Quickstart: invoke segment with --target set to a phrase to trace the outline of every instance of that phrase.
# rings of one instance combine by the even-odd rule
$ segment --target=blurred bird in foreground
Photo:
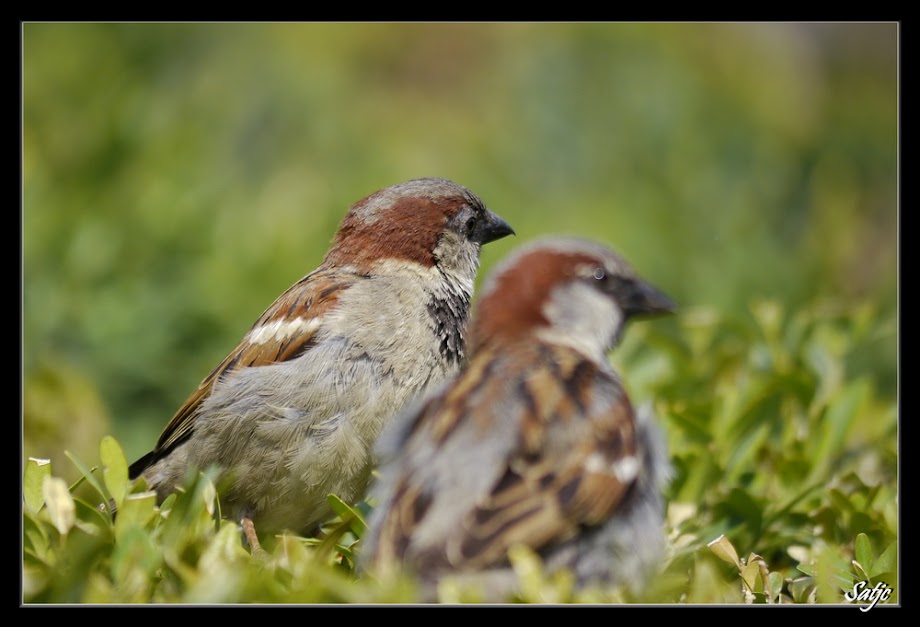
[[[618,254],[594,242],[571,238],[556,238],[535,242],[516,251],[487,279],[470,324],[470,362],[460,374],[415,404],[385,431],[379,444],[380,477],[371,494],[375,507],[361,545],[362,567],[383,578],[402,568],[431,585],[447,575],[480,581],[492,601],[513,591],[515,579],[508,560],[508,550],[518,544],[530,547],[542,558],[547,569],[571,568],[578,584],[638,584],[654,569],[664,549],[662,492],[670,470],[664,439],[648,412],[636,413],[605,353],[617,343],[629,319],[672,312],[670,299],[638,277]]]
[[[179,487],[189,471],[217,466],[224,512],[241,523],[252,550],[259,548],[255,527],[265,532],[289,530],[306,534],[332,515],[326,496],[331,493],[350,503],[363,497],[373,464],[372,447],[383,426],[413,398],[456,372],[465,354],[465,327],[482,245],[514,233],[510,226],[467,189],[445,179],[426,178],[395,185],[372,194],[354,204],[345,217],[321,266],[289,288],[266,310],[233,351],[200,384],[170,421],[153,450],[130,467],[131,478],[143,477],[162,499]]]

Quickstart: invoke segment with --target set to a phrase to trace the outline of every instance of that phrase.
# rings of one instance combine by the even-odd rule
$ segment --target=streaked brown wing
[[[305,324],[312,320],[317,320],[335,306],[341,293],[362,278],[354,274],[331,270],[317,270],[299,281],[283,293],[259,318],[237,347],[207,376],[177,411],[162,433],[156,446],[155,453],[161,453],[180,442],[192,432],[197,409],[210,394],[215,383],[227,373],[247,367],[256,367],[279,363],[296,358],[309,349],[315,340],[316,325]],[[299,320],[305,323],[297,333],[286,336],[268,335],[257,342],[251,342],[254,332],[271,324]]]
[[[460,376],[447,387],[428,397],[413,411],[392,453],[406,460],[413,460],[416,453],[416,445],[441,447],[456,429],[464,424],[464,418],[469,415],[469,402],[481,388],[489,386],[491,381],[488,370],[494,361],[481,352]],[[438,494],[431,492],[432,486],[426,485],[426,477],[405,467],[401,467],[390,498],[376,513],[382,517],[371,531],[375,536],[374,541],[368,544],[368,558],[379,574],[385,574],[404,560],[411,538],[429,511],[429,507]]]
[[[449,566],[451,570],[481,568],[505,562],[508,549],[519,542],[536,550],[574,534],[580,526],[598,524],[607,519],[621,501],[635,478],[624,472],[617,476],[615,462],[636,458],[636,441],[633,411],[619,383],[582,356],[568,348],[541,346],[519,360],[519,380],[504,380],[492,368],[503,358],[480,351],[471,361],[466,371],[449,387],[424,402],[411,421],[399,449],[409,460],[396,480],[386,509],[382,514],[369,558],[382,573],[408,559],[412,567],[426,573]],[[433,446],[442,451],[453,437],[467,440],[471,429],[482,431],[488,437],[512,431],[498,427],[513,414],[498,415],[510,407],[494,396],[507,393],[510,385],[516,392],[514,398],[522,416],[513,431],[518,436],[496,460],[490,457],[502,448],[481,449],[480,469],[454,468],[451,472],[491,473],[496,478],[489,491],[480,498],[470,495],[470,508],[454,510],[456,504],[439,502],[442,486],[414,468],[426,468],[415,455]],[[456,516],[456,523],[441,541],[412,546],[413,538],[422,528],[430,529],[426,516]]]
[[[611,515],[635,479],[636,441],[633,411],[625,394],[616,381],[571,350],[545,347],[540,362],[520,384],[519,390],[529,408],[520,425],[520,444],[488,496],[463,518],[456,533],[448,539],[444,557],[453,568],[480,568],[504,562],[510,546],[524,544],[536,550],[571,536],[582,526],[599,524]],[[599,407],[594,396],[602,392],[611,400]]]

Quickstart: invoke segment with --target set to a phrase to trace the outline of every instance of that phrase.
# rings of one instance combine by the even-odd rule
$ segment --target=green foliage
[[[692,310],[674,320],[635,326],[616,356],[637,401],[652,397],[658,418],[667,430],[674,468],[667,522],[670,550],[657,575],[642,589],[576,589],[570,572],[546,572],[537,555],[522,546],[508,554],[521,586],[508,601],[528,603],[842,603],[858,581],[893,587],[889,603],[898,601],[896,407],[893,399],[880,397],[867,376],[850,377],[850,363],[863,342],[877,339],[862,324],[862,314],[817,305],[788,313],[778,303],[764,301],[753,304],[750,318],[731,318],[710,310]],[[347,504],[331,494],[328,500],[336,515],[315,539],[285,535],[264,539],[265,555],[251,556],[243,546],[239,526],[220,517],[219,497],[208,474],[190,477],[183,490],[160,505],[142,482],[128,483],[125,457],[115,438],[105,437],[99,447],[100,466],[90,467],[68,454],[83,477],[69,488],[45,460],[28,459],[23,478],[23,591],[26,603],[404,603],[419,600],[419,587],[407,578],[379,582],[355,570],[369,504]],[[445,580],[436,591],[441,602],[476,602],[485,598],[476,581]],[[82,482],[91,487],[91,500],[72,495]]]
[[[411,581],[382,582],[356,581],[352,549],[359,536],[342,541],[350,529],[364,529],[359,511],[342,503],[348,519],[330,522],[323,540],[282,536],[271,539],[270,554],[255,559],[242,547],[239,527],[220,518],[215,485],[205,473],[190,478],[181,492],[157,507],[155,493],[146,491],[142,481],[130,486],[124,481],[106,489],[96,478],[101,469],[82,466],[85,480],[97,488],[97,501],[105,503],[111,494],[121,495],[116,517],[72,496],[68,486],[50,473],[49,464],[30,459],[24,478],[24,553],[23,566],[24,600],[29,603],[198,603],[247,602],[260,603],[349,603],[409,601],[412,597]],[[101,470],[105,477],[126,463],[117,442],[108,437],[101,445],[101,456],[109,462]]]
[[[874,564],[870,545],[884,547],[888,558],[896,554],[897,526],[897,413],[895,400],[879,396],[869,375],[851,376],[852,362],[862,343],[877,341],[864,324],[865,311],[840,311],[823,303],[788,314],[777,302],[754,302],[749,320],[734,320],[710,310],[690,310],[674,333],[663,325],[636,328],[623,347],[624,370],[642,375],[633,382],[657,400],[656,408],[667,423],[676,475],[671,487],[671,535],[676,551],[668,570],[690,568],[690,579],[700,564],[699,552],[705,541],[711,553],[733,566],[740,581],[730,600],[775,603],[815,601],[843,602],[843,592],[852,591],[855,581],[872,580],[863,562]],[[708,585],[701,590],[677,588],[670,601],[712,601],[723,598]],[[889,569],[883,581],[897,591],[896,569]],[[747,559],[739,559],[735,546],[751,552]]]

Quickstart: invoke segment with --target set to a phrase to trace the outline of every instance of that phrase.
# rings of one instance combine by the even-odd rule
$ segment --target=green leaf
[[[759,563],[755,560],[751,560],[744,567],[741,572],[741,578],[749,591],[755,593],[764,593],[764,582],[761,573]]]
[[[22,574],[22,592],[24,603],[31,603],[36,595],[40,594],[46,587],[49,577],[49,571],[44,568],[29,564],[24,564]]]
[[[842,591],[852,590],[854,582],[854,576],[851,570],[851,563],[840,555],[842,551],[839,547],[827,546],[820,551],[816,558],[816,581],[818,588],[818,600],[822,603],[837,603],[842,601]]]
[[[44,504],[44,498],[42,492],[43,481],[45,477],[50,476],[51,470],[50,460],[30,457],[27,462],[24,475],[23,486],[23,495],[24,501],[29,511],[36,513],[41,509]]]
[[[767,578],[767,584],[770,600],[775,601],[782,591],[784,580],[783,576],[779,572],[770,572]]]
[[[103,466],[103,477],[105,485],[115,502],[117,508],[120,508],[128,487],[128,466],[122,449],[118,442],[111,436],[105,436],[100,443],[100,456]]]
[[[726,464],[726,471],[732,479],[737,479],[737,475],[747,469],[751,468],[754,464],[754,457],[757,451],[762,445],[769,435],[769,424],[761,424],[732,440],[731,453]],[[741,415],[738,420],[745,422],[749,419],[749,415]]]
[[[814,577],[816,574],[816,569],[814,564],[801,563],[797,565],[797,569],[801,572],[810,577]]]
[[[26,513],[23,518],[23,550],[43,562],[48,563],[48,551],[49,547],[48,534],[46,530],[47,525],[41,521],[37,520],[35,516],[30,513]]]
[[[65,451],[65,455],[75,464],[87,482],[97,491],[106,507],[110,507],[110,502],[111,496],[93,474],[97,467],[91,469],[87,467],[74,455],[69,451]]]
[[[707,545],[713,553],[721,559],[731,564],[735,565],[739,572],[743,570],[744,566],[741,562],[735,549],[731,542],[723,534],[709,543]]]
[[[814,603],[813,596],[816,589],[814,577],[801,577],[794,580],[789,584],[789,589],[793,599],[797,603]]]
[[[874,575],[873,580],[876,586],[880,582],[885,584],[890,587],[892,591],[886,603],[891,604],[896,604],[898,596],[897,583],[898,578],[896,572],[885,572]]]
[[[215,484],[207,474],[203,474],[201,480],[202,484],[201,491],[201,496],[204,502],[207,513],[211,516],[214,516],[215,512],[219,509],[217,492]]]
[[[340,546],[339,542],[350,530],[350,520],[337,521],[329,527],[324,527],[325,537],[322,538],[317,546],[317,554],[325,556],[333,556]]]
[[[868,570],[871,577],[876,578],[880,573],[889,572],[896,572],[897,568],[897,541],[891,543],[879,557],[874,561],[872,568]],[[886,582],[892,585],[892,582]]]
[[[142,574],[152,573],[163,561],[162,553],[153,542],[151,536],[142,529],[136,526],[129,526],[120,538],[111,559],[111,572],[114,582],[125,581],[133,571]],[[118,516],[123,515],[120,510]]]
[[[185,543],[194,543],[200,534],[208,534],[207,527],[213,530],[216,526],[213,516],[208,510],[214,511],[214,490],[213,483],[207,473],[190,470],[187,474],[182,485],[177,491],[168,514],[163,516],[166,520],[159,528],[164,543],[171,547],[181,546]],[[164,507],[161,505],[160,512],[164,514]],[[164,506],[169,499],[165,499]]]
[[[132,528],[145,526],[157,515],[156,504],[156,492],[147,492],[127,495],[119,507],[115,523],[115,536],[118,541]]]
[[[46,476],[43,481],[42,492],[49,516],[52,523],[61,535],[66,535],[73,526],[75,521],[75,504],[72,496],[65,481],[57,477]]]
[[[819,435],[818,447],[814,454],[816,462],[812,472],[813,477],[822,470],[826,469],[836,456],[842,452],[843,444],[852,424],[869,393],[869,383],[862,379],[849,383],[832,401],[822,420],[823,433]]]
[[[869,581],[870,577],[867,572],[857,560],[852,560],[852,565],[856,574],[856,579],[862,581]]]
[[[112,532],[113,524],[111,517],[96,506],[87,502],[83,499],[75,496],[74,499],[76,516],[75,525],[79,529],[89,535],[95,536],[110,542],[113,538]]]
[[[356,537],[361,538],[367,529],[367,525],[361,513],[355,508],[347,504],[343,501],[333,494],[329,494],[326,499],[332,509],[343,521],[348,523],[350,530],[354,533]]]
[[[854,583],[854,574],[848,569],[839,567],[832,572],[831,581],[841,590],[851,590]]]
[[[520,595],[527,601],[540,602],[544,579],[542,562],[537,554],[527,546],[517,544],[510,547],[508,551],[508,558],[517,577],[520,585]]]
[[[871,571],[872,561],[872,549],[870,541],[864,532],[857,535],[855,543],[855,556],[857,561],[864,571],[869,572]]]

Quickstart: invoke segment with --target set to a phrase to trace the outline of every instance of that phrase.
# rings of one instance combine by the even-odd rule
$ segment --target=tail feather
[[[129,470],[129,478],[132,480],[137,479],[141,474],[141,473],[158,460],[159,456],[156,451],[151,451],[130,465]]]

